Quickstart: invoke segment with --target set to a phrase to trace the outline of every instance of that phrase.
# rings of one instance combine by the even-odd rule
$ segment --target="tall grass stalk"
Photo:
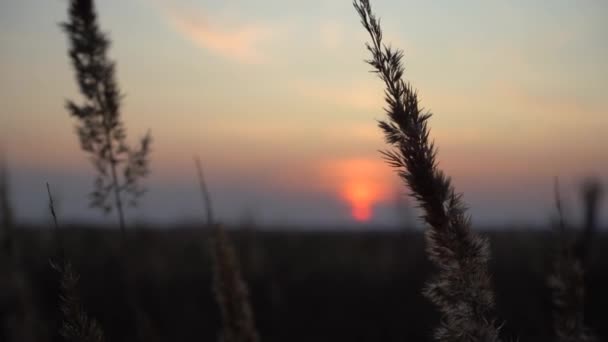
[[[242,277],[237,255],[232,242],[221,224],[214,224],[213,209],[212,202],[204,176],[200,158],[194,157],[202,198],[207,216],[207,224],[211,227],[215,227],[211,246],[213,265],[213,291],[221,313],[222,327],[219,338],[220,342],[259,342],[259,336],[255,325],[255,321],[249,298],[247,285]]]
[[[372,41],[366,45],[371,57],[367,62],[385,85],[386,112],[389,120],[379,122],[387,143],[394,148],[382,152],[383,156],[398,173],[424,212],[423,218],[429,226],[426,231],[427,249],[430,258],[439,269],[439,275],[426,288],[424,293],[439,309],[442,314],[442,321],[434,336],[439,341],[499,341],[499,331],[494,314],[494,295],[488,270],[489,252],[488,242],[473,231],[461,195],[456,192],[449,178],[438,168],[436,160],[436,149],[429,136],[428,120],[432,114],[420,107],[416,91],[404,79],[403,52],[384,44],[380,22],[373,13],[369,0],[355,0],[354,5],[364,27],[370,35]]]
[[[61,304],[60,308],[63,315],[63,321],[60,330],[60,334],[66,341],[73,342],[100,342],[104,341],[104,336],[102,328],[96,320],[90,317],[82,307],[81,301],[78,295],[78,283],[79,277],[68,260],[61,265],[53,262],[52,267],[60,274],[61,280],[61,291],[60,298]]]
[[[9,170],[4,154],[0,150],[0,341],[36,341],[40,332],[38,328],[39,324],[37,308],[34,301],[30,278],[27,274],[23,256],[19,248],[15,234],[15,224],[13,207],[11,197]]]
[[[13,245],[14,215],[13,208],[11,203],[10,194],[9,173],[7,163],[3,156],[0,155],[0,230],[0,241],[2,250],[4,257],[11,258],[13,254]]]
[[[96,320],[90,317],[82,307],[81,301],[78,295],[78,283],[79,277],[72,265],[65,256],[65,252],[62,245],[59,245],[60,253],[60,257],[55,261],[51,261],[51,267],[57,271],[60,277],[60,308],[63,318],[59,331],[61,336],[68,342],[100,342],[104,341],[104,335],[100,326]],[[49,184],[47,183],[47,188],[49,203],[49,207],[54,223],[56,234],[59,234],[59,225],[53,202]]]
[[[54,234],[56,251],[57,257],[62,261],[65,257],[65,252],[61,235],[60,228],[54,204],[50,186],[47,181],[46,185],[49,202],[49,210],[53,219],[54,227]]]
[[[91,318],[83,308],[78,294],[78,276],[69,260],[62,264],[52,263],[52,267],[60,274],[61,280],[61,292],[60,296],[61,306],[61,312],[63,315],[63,321],[59,332],[67,342],[100,342],[104,341],[104,335],[100,325],[94,318]]]
[[[213,247],[213,287],[216,299],[220,308],[221,312],[223,327],[221,332],[220,341],[225,342],[256,342],[260,340],[255,325],[253,313],[251,308],[247,286],[241,275],[238,259],[231,241],[221,225],[217,225]]]
[[[583,204],[584,216],[583,231],[575,246],[575,254],[581,261],[584,266],[588,264],[589,255],[592,245],[593,237],[598,228],[598,220],[600,204],[603,196],[603,188],[599,179],[593,178],[587,178],[583,183],[581,187],[581,195]]]
[[[555,205],[558,215],[558,223],[555,228],[558,244],[557,250],[554,257],[553,272],[548,279],[548,285],[552,292],[554,327],[556,342],[590,342],[597,341],[593,334],[586,327],[584,321],[584,307],[585,293],[584,270],[580,258],[576,255],[573,242],[569,237],[567,227],[564,217],[558,182],[556,178],[554,191]]]
[[[137,149],[130,148],[126,141],[126,129],[121,120],[120,104],[123,96],[115,79],[115,63],[107,57],[107,51],[110,45],[107,35],[100,31],[93,0],[70,0],[69,11],[69,20],[61,25],[68,37],[70,45],[69,56],[75,70],[77,82],[84,101],[79,105],[72,101],[67,101],[66,107],[70,114],[78,119],[77,131],[82,149],[90,155],[97,172],[97,176],[91,196],[91,206],[100,208],[107,213],[116,208],[121,231],[125,236],[124,201],[123,194],[130,195],[130,204],[135,205],[138,199],[145,191],[139,181],[149,173],[149,157],[151,138],[149,131],[141,140]]]
[[[212,226],[214,222],[212,202],[204,176],[203,170],[200,158],[196,157],[195,156],[194,160],[197,171],[197,174],[199,182],[200,189],[202,197],[205,207],[207,222],[208,226]]]

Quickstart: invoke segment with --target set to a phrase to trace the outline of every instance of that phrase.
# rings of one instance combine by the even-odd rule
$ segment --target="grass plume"
[[[84,101],[81,105],[69,100],[65,106],[70,114],[80,120],[77,129],[82,149],[89,154],[97,171],[97,175],[91,195],[91,206],[109,212],[114,208],[117,212],[121,231],[125,234],[124,204],[123,193],[130,196],[130,204],[135,205],[139,196],[145,192],[139,181],[148,174],[151,137],[149,132],[141,139],[140,144],[135,150],[126,143],[126,129],[122,122],[120,108],[122,95],[115,78],[115,63],[107,57],[107,51],[110,45],[110,40],[99,28],[93,0],[71,0],[69,7],[69,20],[61,25],[69,39],[70,46],[69,55],[76,74],[77,82]],[[122,170],[122,177],[118,174]]]
[[[354,4],[363,25],[371,37],[371,43],[365,44],[372,57],[367,62],[385,85],[385,97],[388,120],[379,122],[387,143],[394,148],[381,152],[389,164],[395,168],[424,212],[423,218],[429,226],[426,232],[427,250],[430,258],[439,268],[439,276],[427,286],[424,293],[442,312],[442,322],[435,334],[437,341],[499,341],[499,332],[494,315],[494,295],[488,270],[489,252],[488,242],[472,231],[471,224],[460,194],[456,193],[449,178],[438,168],[436,160],[436,149],[429,136],[428,120],[432,114],[420,107],[416,91],[404,79],[403,52],[384,44],[380,22],[373,13],[369,0],[355,0]]]
[[[60,308],[63,315],[63,321],[60,330],[61,335],[67,342],[100,342],[104,341],[104,335],[100,325],[96,320],[90,317],[82,307],[80,299],[78,295],[78,282],[79,278],[77,274],[74,270],[70,262],[66,261],[61,265],[56,263],[52,263],[52,267],[60,274],[61,280],[61,292],[60,296],[61,306]]]
[[[2,250],[5,257],[11,257],[13,253],[12,249],[13,245],[14,214],[10,198],[9,172],[7,164],[3,156],[0,156],[0,230],[0,241]]]
[[[217,225],[215,235],[213,246],[213,289],[221,311],[223,325],[220,340],[223,342],[257,342],[259,339],[254,320],[253,313],[251,308],[247,286],[241,275],[238,259],[231,241],[221,225]]]
[[[220,342],[259,342],[259,336],[255,326],[255,322],[249,298],[247,285],[242,277],[237,255],[232,242],[221,224],[215,224],[214,235],[211,246],[213,266],[213,291],[221,313],[222,327],[219,338]],[[214,224],[212,201],[205,180],[200,159],[195,157],[194,159],[202,197],[207,215],[207,223],[211,228]]]

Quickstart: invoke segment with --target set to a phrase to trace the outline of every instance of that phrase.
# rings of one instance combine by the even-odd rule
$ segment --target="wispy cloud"
[[[274,30],[268,25],[257,22],[236,22],[234,13],[214,13],[206,12],[198,8],[178,6],[174,2],[163,1],[157,3],[173,28],[179,33],[198,46],[207,50],[219,56],[225,57],[241,63],[251,63],[255,64],[265,62],[269,57],[264,48],[274,35]]]

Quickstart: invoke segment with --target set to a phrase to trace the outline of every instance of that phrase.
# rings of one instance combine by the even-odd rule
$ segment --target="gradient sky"
[[[149,191],[139,208],[129,211],[129,221],[170,222],[197,219],[203,214],[191,156],[201,156],[220,219],[233,222],[251,216],[264,223],[343,224],[360,220],[389,224],[399,221],[397,198],[405,191],[394,173],[382,161],[377,151],[385,147],[375,120],[383,118],[382,84],[364,63],[366,35],[349,0],[278,1],[211,0],[97,0],[101,26],[114,41],[109,55],[118,62],[117,79],[126,96],[122,112],[132,141],[150,129],[153,135],[152,176],[146,181]],[[418,88],[422,104],[435,114],[431,120],[432,135],[439,147],[440,166],[452,177],[458,191],[464,192],[475,223],[501,225],[547,222],[552,212],[552,179],[559,175],[570,218],[577,219],[580,205],[576,190],[582,178],[592,174],[608,181],[608,2],[602,0],[576,1],[417,1],[377,0],[372,3],[382,19],[386,40],[406,51],[406,77]],[[63,220],[91,219],[115,222],[87,208],[87,196],[95,174],[74,133],[75,122],[64,109],[65,99],[80,99],[67,55],[67,40],[57,25],[66,18],[67,0],[3,0],[0,5],[0,143],[10,165],[18,217],[31,221],[47,220],[45,180],[52,184]]]

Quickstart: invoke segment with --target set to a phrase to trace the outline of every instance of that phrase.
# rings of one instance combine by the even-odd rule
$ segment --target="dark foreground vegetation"
[[[271,232],[242,228],[230,232],[240,259],[243,276],[248,283],[254,315],[262,341],[432,341],[433,328],[439,324],[439,313],[420,292],[435,272],[424,250],[424,236],[418,231],[383,232],[371,230],[366,232]],[[121,234],[116,230],[66,227],[61,234],[66,253],[80,276],[79,285],[82,305],[103,327],[107,341],[216,341],[221,325],[220,312],[212,290],[212,264],[208,242],[213,232],[198,227],[158,230],[134,229],[128,234],[126,259],[121,249]],[[507,337],[517,336],[523,341],[554,341],[551,293],[547,285],[555,244],[555,233],[548,231],[487,232],[492,250],[490,265],[499,319],[506,321],[501,333]],[[28,316],[26,320],[14,318],[12,328],[32,329],[37,341],[50,341],[51,335],[57,337],[60,316],[58,300],[59,284],[57,273],[48,263],[57,254],[55,234],[49,229],[22,228],[16,230],[15,251],[24,273],[17,282],[7,282],[11,277],[3,274],[2,307],[7,308],[16,297],[10,291],[18,291]],[[601,340],[608,340],[608,295],[608,260],[600,257],[600,252],[608,246],[608,235],[597,234],[591,247],[586,275],[585,322]],[[145,321],[133,316],[128,306],[134,303],[144,312]],[[126,278],[132,285],[124,286]]]

